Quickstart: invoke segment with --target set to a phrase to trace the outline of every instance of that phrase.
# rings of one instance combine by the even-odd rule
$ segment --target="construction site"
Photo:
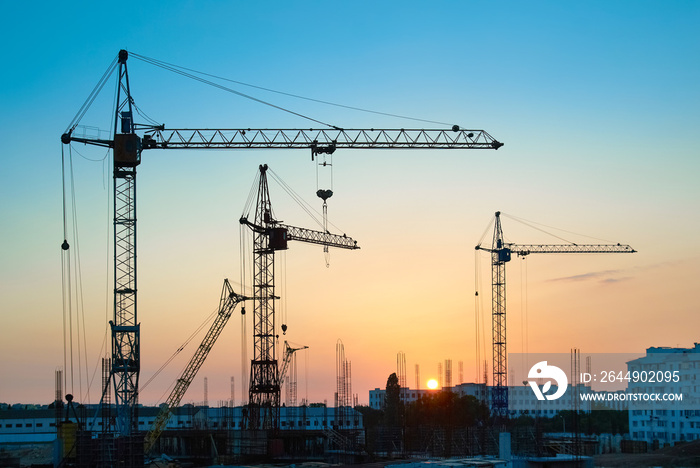
[[[72,395],[66,395],[64,371],[57,371],[53,419],[58,437],[53,459],[55,467],[137,467],[156,459],[194,465],[320,462],[339,464],[365,463],[383,457],[481,457],[486,460],[510,459],[511,452],[536,458],[557,453],[572,457],[570,466],[586,466],[580,458],[592,454],[591,442],[580,438],[575,418],[570,441],[543,443],[537,428],[514,428],[509,411],[506,317],[506,265],[513,258],[541,254],[635,253],[631,246],[620,244],[518,244],[505,241],[499,212],[494,212],[490,245],[476,244],[476,251],[486,252],[491,260],[492,367],[486,365],[487,356],[477,354],[476,363],[483,371],[478,394],[458,397],[471,406],[470,418],[445,428],[431,427],[407,428],[401,418],[391,421],[388,383],[382,423],[368,410],[360,411],[352,386],[352,366],[339,339],[336,346],[336,385],[334,401],[316,405],[298,398],[296,353],[308,347],[286,341],[287,324],[278,309],[281,287],[276,256],[298,242],[320,246],[328,266],[330,249],[360,250],[362,243],[343,233],[334,234],[326,212],[333,193],[332,182],[317,186],[316,194],[322,203],[321,228],[313,229],[286,224],[273,208],[268,179],[281,179],[267,164],[260,164],[239,224],[251,237],[251,265],[240,266],[250,283],[237,290],[224,278],[217,310],[204,336],[166,398],[158,407],[145,407],[138,402],[142,388],[141,370],[144,362],[137,296],[137,169],[151,154],[173,150],[307,150],[319,171],[331,170],[333,154],[347,149],[384,150],[497,150],[504,145],[484,130],[464,129],[457,125],[444,129],[345,129],[314,120],[323,129],[291,129],[169,128],[146,119],[131,91],[128,64],[131,57],[210,85],[209,79],[181,67],[121,50],[61,137],[64,162],[74,144],[105,148],[112,153],[113,192],[112,197],[113,312],[109,322],[109,352],[101,358],[100,401],[95,405],[74,404]],[[248,360],[247,394],[236,405],[231,377],[231,400],[209,407],[205,382],[205,403],[199,406],[184,403],[185,396],[235,311],[243,321],[252,316],[252,358]],[[110,136],[101,138],[87,135],[82,119],[97,96],[114,77],[117,81]],[[397,360],[398,389],[406,389],[405,355]],[[62,245],[64,268],[70,264],[73,242],[66,233]],[[440,376],[441,387],[452,388],[452,360],[445,362],[445,383]],[[572,376],[578,375],[581,363],[572,351]],[[64,174],[64,224],[66,217],[66,179]],[[421,385],[416,364],[416,388]],[[571,388],[579,388],[575,377]]]

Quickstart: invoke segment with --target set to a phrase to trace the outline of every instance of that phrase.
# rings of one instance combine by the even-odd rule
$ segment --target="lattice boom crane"
[[[165,403],[162,407],[151,428],[145,437],[145,453],[149,452],[162,432],[165,428],[173,410],[179,406],[182,399],[210,352],[231,316],[236,306],[241,302],[251,299],[234,292],[228,280],[224,279],[219,308],[217,315],[210,328],[179,378]]]
[[[308,346],[303,346],[296,348],[290,346],[287,341],[284,342],[285,348],[282,367],[280,368],[279,377],[279,382],[280,388],[284,383],[286,377],[286,373],[294,353],[299,350],[308,349]]]

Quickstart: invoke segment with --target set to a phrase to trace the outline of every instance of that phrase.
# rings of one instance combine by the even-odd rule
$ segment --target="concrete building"
[[[645,441],[652,446],[674,445],[676,442],[700,440],[700,343],[695,343],[693,348],[652,347],[647,349],[645,356],[628,362],[627,366],[632,378],[628,385],[628,393],[640,395],[660,395],[664,398],[673,398],[672,400],[652,401],[629,401],[629,425],[630,437],[634,440]],[[666,397],[662,395],[682,395],[681,401],[674,397]]]

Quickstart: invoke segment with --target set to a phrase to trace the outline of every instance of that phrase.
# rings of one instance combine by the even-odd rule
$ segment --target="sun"
[[[427,383],[428,388],[432,390],[437,389],[438,387],[438,382],[434,379],[430,379]]]

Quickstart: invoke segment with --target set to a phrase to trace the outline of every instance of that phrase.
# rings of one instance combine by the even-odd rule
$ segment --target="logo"
[[[547,364],[547,361],[542,361],[533,365],[528,374],[528,379],[552,379],[544,384],[541,390],[536,381],[530,380],[528,382],[536,396],[538,400],[554,400],[560,398],[566,391],[568,384],[568,380],[566,375],[559,367]],[[552,380],[556,381],[557,391],[551,395],[546,395],[552,385]]]

